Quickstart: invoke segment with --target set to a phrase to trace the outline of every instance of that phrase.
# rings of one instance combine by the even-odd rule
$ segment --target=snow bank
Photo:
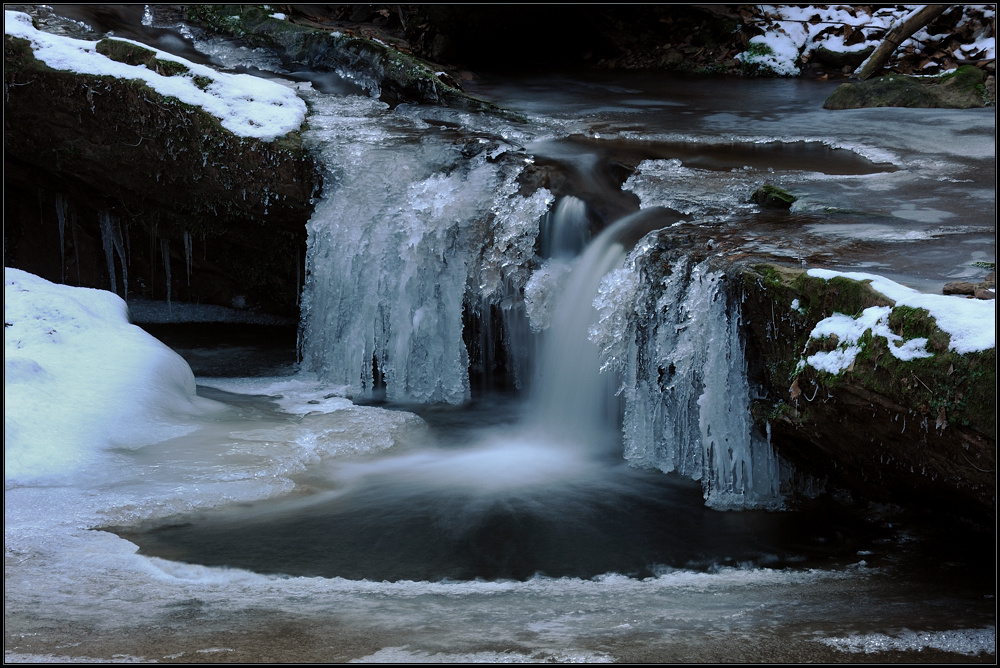
[[[197,106],[219,119],[223,127],[237,135],[269,141],[299,128],[305,119],[306,105],[291,89],[275,82],[243,74],[225,74],[137,42],[124,40],[155,52],[157,59],[180,63],[187,68],[186,72],[173,76],[163,76],[141,65],[133,66],[110,59],[96,51],[97,42],[76,39],[42,32],[34,28],[28,14],[5,10],[5,34],[25,39],[31,43],[35,57],[53,69],[89,74],[141,80],[162,95],[175,98],[186,104]],[[202,89],[195,82],[195,77],[211,81]]]
[[[5,476],[9,482],[69,473],[96,460],[101,452],[113,447],[135,447],[185,433],[188,429],[174,418],[212,411],[218,404],[196,397],[194,376],[184,359],[129,321],[126,303],[112,292],[55,284],[18,269],[4,268],[5,357],[4,406]]]

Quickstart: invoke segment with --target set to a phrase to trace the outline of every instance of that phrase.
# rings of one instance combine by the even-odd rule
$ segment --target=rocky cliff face
[[[52,280],[106,288],[128,271],[128,295],[159,299],[171,296],[194,302],[257,307],[295,316],[305,235],[304,225],[311,210],[310,198],[318,185],[313,163],[295,133],[271,142],[235,136],[204,111],[157,93],[140,81],[54,70],[35,59],[26,40],[5,36],[5,262]]]

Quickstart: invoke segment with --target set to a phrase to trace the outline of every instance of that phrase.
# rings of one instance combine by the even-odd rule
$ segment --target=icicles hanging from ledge
[[[635,466],[676,472],[703,483],[707,505],[720,509],[781,506],[778,461],[765,434],[757,434],[750,418],[750,392],[739,329],[740,318],[737,304],[730,304],[723,286],[725,276],[708,268],[707,263],[695,264],[684,254],[666,260],[653,233],[644,238],[628,256],[623,268],[607,274],[595,302],[601,317],[591,330],[591,339],[601,347],[603,368],[619,370],[623,378],[621,390],[625,398],[624,457]]]
[[[119,222],[113,219],[110,213],[102,210],[98,213],[103,246],[107,262],[111,291],[117,294],[116,270],[114,257],[117,253],[122,272],[122,280],[123,288],[120,296],[127,301],[128,287],[128,265],[122,233]]]
[[[355,394],[368,395],[383,380],[388,400],[460,404],[470,399],[469,352],[463,339],[463,314],[468,303],[483,300],[489,313],[489,304],[511,309],[524,281],[541,217],[552,199],[546,190],[525,198],[517,194],[518,166],[494,164],[483,156],[446,171],[439,148],[410,144],[404,151],[385,142],[338,155],[335,187],[318,205],[310,222],[303,301],[303,362],[329,382],[350,386]],[[516,337],[507,337],[508,356],[519,360],[525,353]]]

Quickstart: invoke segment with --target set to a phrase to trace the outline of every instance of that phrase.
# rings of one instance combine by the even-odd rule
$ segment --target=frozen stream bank
[[[773,464],[764,435],[727,430],[747,412],[737,315],[711,266],[672,264],[663,305],[672,318],[639,323],[625,305],[640,297],[656,311],[657,298],[629,271],[646,249],[602,239],[593,280],[604,325],[591,333],[623,390],[622,405],[586,391],[596,374],[570,377],[581,399],[551,410],[565,415],[561,431],[623,412],[651,420],[584,452],[515,439],[526,409],[516,400],[506,409],[475,387],[469,366],[508,372],[510,387],[543,387],[530,374],[549,353],[532,337],[560,326],[560,279],[572,286],[571,256],[613,216],[586,196],[610,183],[587,179],[632,163],[638,142],[684,151],[640,156],[617,203],[672,207],[692,226],[717,233],[728,249],[847,270],[877,271],[932,291],[946,279],[980,271],[972,262],[994,260],[993,116],[977,112],[868,111],[831,116],[815,110],[826,89],[797,82],[697,82],[658,91],[627,83],[553,80],[481,88],[532,117],[525,126],[420,106],[390,109],[368,97],[302,92],[313,108],[309,141],[328,158],[330,185],[311,224],[310,277],[304,301],[306,353],[312,372],[274,379],[203,379],[200,398],[184,362],[126,323],[124,304],[107,294],[63,288],[58,302],[41,296],[49,287],[21,274],[5,275],[5,430],[5,648],[7,660],[278,661],[485,661],[782,662],[995,660],[995,543],[974,529],[870,506],[868,518],[831,510],[796,513],[718,512],[704,508],[705,489],[773,501]],[[477,545],[476,557],[529,552],[540,560],[505,571],[446,571],[429,548]],[[633,534],[626,561],[567,564],[579,536],[603,538],[620,524]],[[765,178],[805,196],[789,217],[757,216],[745,195]],[[169,538],[198,524],[236,549],[213,562]],[[287,553],[309,552],[315,560],[364,529],[359,547],[326,572],[292,569]],[[533,164],[566,176],[577,195],[550,186],[522,192],[522,174]],[[421,414],[368,405],[383,388],[390,399],[436,402]],[[99,527],[161,536],[158,557]],[[833,146],[851,156],[894,168],[833,171]],[[566,229],[572,252],[536,243],[545,226]],[[617,334],[635,328],[663,347],[642,348]],[[645,471],[624,467],[615,441]],[[42,397],[26,409],[11,410],[19,397]],[[553,534],[562,552],[536,549]],[[320,516],[333,526],[295,524]],[[421,535],[430,554],[410,549]]]

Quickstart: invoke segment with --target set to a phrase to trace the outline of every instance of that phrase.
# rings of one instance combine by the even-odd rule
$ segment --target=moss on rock
[[[105,38],[99,41],[95,47],[97,52],[113,60],[132,66],[142,65],[164,76],[173,76],[189,72],[189,68],[180,62],[157,58],[154,51],[132,43],[121,40]]]
[[[855,83],[845,83],[838,87],[823,104],[824,108],[834,110],[874,107],[953,108],[974,108],[986,105],[982,88],[986,79],[986,72],[973,66],[962,66],[954,72],[937,77],[918,77],[890,74]]]
[[[769,263],[740,269],[748,352],[765,397],[754,412],[756,419],[771,423],[774,446],[784,457],[812,471],[828,471],[837,482],[869,498],[921,504],[944,502],[966,507],[971,513],[992,513],[995,501],[996,421],[996,350],[962,354],[949,350],[950,337],[926,310],[896,305],[867,282],[838,277],[828,280],[810,276],[803,270]],[[903,361],[892,355],[887,338],[866,332],[858,342],[854,364],[836,375],[800,364],[807,354],[838,346],[838,341],[809,338],[818,321],[837,313],[855,316],[870,306],[893,306],[888,320],[891,331],[906,340],[925,337],[932,356]]]
[[[798,199],[783,189],[772,184],[764,184],[755,191],[751,196],[751,200],[760,206],[765,208],[780,209],[788,209]]]
[[[195,235],[207,246],[200,259],[192,257],[196,276],[209,283],[191,287],[191,297],[225,305],[239,293],[246,301],[286,315],[296,313],[298,265],[318,173],[297,132],[269,142],[235,136],[204,110],[161,95],[141,81],[53,70],[34,58],[29,43],[9,36],[5,40],[5,75],[10,83],[4,117],[7,192],[39,200],[38,189],[63,196],[78,214],[80,232],[100,240],[99,215],[107,211],[133,231],[131,276],[146,276],[145,285],[165,285],[165,276],[149,279],[162,270],[161,240],[178,253],[185,251],[185,235]],[[61,277],[45,271],[33,242],[38,224],[26,210],[15,220],[4,220],[9,263],[56,281]],[[115,52],[121,58],[146,58],[154,52],[139,48]],[[98,250],[91,276],[101,275]],[[94,277],[86,283],[94,287],[108,287]],[[111,49],[129,43],[105,39]],[[166,297],[162,289],[149,288],[157,299]],[[59,246],[50,249],[59,257]]]

